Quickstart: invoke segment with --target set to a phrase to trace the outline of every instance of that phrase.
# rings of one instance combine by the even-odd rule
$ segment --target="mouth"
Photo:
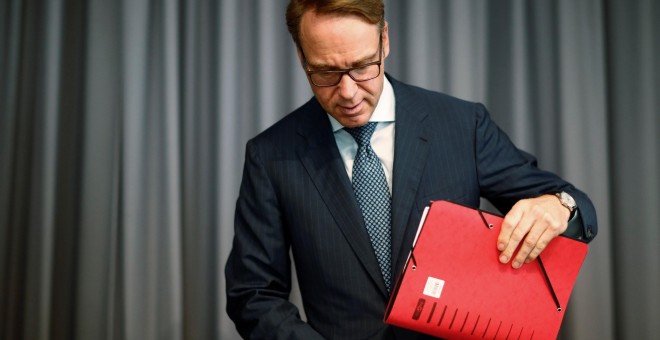
[[[359,114],[361,110],[363,101],[362,103],[362,101],[357,104],[353,106],[348,106],[338,105],[338,107],[341,113],[345,115],[349,115],[350,116]]]

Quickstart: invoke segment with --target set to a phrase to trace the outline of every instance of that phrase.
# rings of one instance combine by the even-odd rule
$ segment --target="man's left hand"
[[[497,247],[501,252],[499,260],[503,263],[508,263],[513,257],[512,268],[519,268],[524,264],[535,260],[550,242],[550,241],[567,230],[570,210],[561,204],[560,200],[555,195],[545,195],[534,198],[519,200],[504,218],[501,231],[498,238]],[[517,253],[514,259],[514,252],[519,248]]]

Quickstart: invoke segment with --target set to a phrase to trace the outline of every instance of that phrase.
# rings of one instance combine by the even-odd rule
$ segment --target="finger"
[[[547,232],[545,232],[541,237],[534,248],[529,253],[525,259],[525,263],[530,263],[537,259],[545,249],[545,247],[547,247],[549,242],[543,241]]]
[[[497,245],[498,251],[503,251],[506,249],[514,229],[518,224],[522,217],[522,209],[518,209],[518,205],[515,205],[505,217],[502,224],[500,233],[498,237]]]
[[[515,256],[515,258],[512,262],[512,267],[518,269],[525,263],[529,263],[544,249],[547,244],[547,239],[552,237],[547,234],[548,229],[544,220],[537,220],[535,224],[531,228],[529,232],[525,237],[520,248]]]
[[[500,255],[500,262],[506,263],[512,258],[515,251],[528,233],[533,225],[534,221],[529,214],[524,214],[517,224],[514,226],[508,241],[505,248]]]
[[[525,263],[529,263],[535,260],[545,249],[551,241],[562,233],[565,229],[565,224],[555,219],[546,219],[545,223],[547,224],[547,227],[539,238],[534,248],[530,252],[525,260]]]

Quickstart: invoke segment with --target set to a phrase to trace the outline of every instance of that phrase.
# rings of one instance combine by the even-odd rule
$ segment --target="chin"
[[[360,118],[354,119],[345,119],[340,122],[344,127],[347,127],[352,128],[362,126],[368,123],[368,118],[363,120],[360,116]]]
[[[365,113],[361,113],[361,114],[353,116],[344,116],[340,119],[336,119],[345,127],[358,127],[364,125],[368,123],[371,115]]]

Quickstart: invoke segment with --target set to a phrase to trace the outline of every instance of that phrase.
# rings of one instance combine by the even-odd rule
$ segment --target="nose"
[[[357,85],[355,81],[347,74],[343,74],[338,85],[339,93],[340,96],[345,99],[350,99],[354,97],[357,91]]]

